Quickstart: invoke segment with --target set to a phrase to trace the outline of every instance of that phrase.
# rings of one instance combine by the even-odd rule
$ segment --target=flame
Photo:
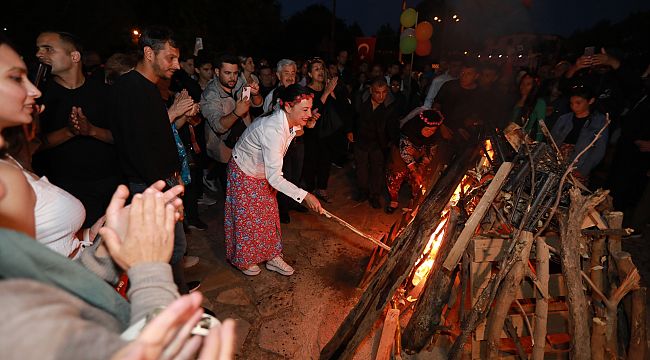
[[[494,160],[495,156],[495,153],[491,140],[487,139],[489,140],[485,140],[484,145],[485,150],[490,159]],[[487,157],[486,158],[484,154],[482,161],[481,162],[481,167],[485,168],[490,166],[491,165]]]
[[[449,210],[451,206],[456,206],[462,195],[466,194],[472,187],[472,179],[469,175],[465,175],[455,190],[450,200],[448,205],[441,214],[442,219],[430,238],[422,255],[417,262],[422,264],[414,271],[412,279],[413,286],[417,287],[422,281],[426,279],[433,266],[438,251],[445,234],[446,226],[449,219]],[[490,140],[485,140],[485,150],[490,159],[494,159],[495,153],[494,149]],[[489,169],[491,165],[485,154],[480,163],[480,168]],[[426,260],[422,261],[425,256]]]
[[[413,286],[417,286],[422,280],[426,279],[432,267],[445,233],[445,227],[448,221],[448,209],[445,209],[442,214],[443,219],[431,236],[424,251],[422,256],[418,262],[424,257],[426,257],[426,259],[415,271],[412,281]]]

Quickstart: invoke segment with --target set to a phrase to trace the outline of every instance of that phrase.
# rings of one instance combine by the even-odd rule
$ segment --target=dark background
[[[401,12],[401,0],[350,0],[337,2],[337,16],[334,42],[330,40],[332,17],[332,0],[235,0],[137,1],[123,0],[101,1],[38,1],[3,3],[0,15],[0,29],[12,39],[19,51],[29,59],[33,55],[35,38],[39,32],[48,29],[69,31],[81,37],[86,48],[98,51],[105,58],[116,51],[124,51],[133,47],[132,30],[151,24],[166,24],[177,32],[183,52],[192,52],[195,37],[201,36],[209,53],[229,52],[267,58],[273,62],[282,57],[302,58],[315,55],[328,56],[335,49],[355,49],[354,37],[377,35],[377,50],[382,61],[396,61],[399,38],[399,16]],[[566,54],[578,54],[587,46],[604,46],[616,48],[623,52],[647,53],[650,33],[650,1],[644,0],[569,0],[431,0],[427,1],[409,1],[407,5],[418,8],[420,20],[432,20],[435,15],[443,19],[443,23],[434,23],[433,50],[430,60],[436,61],[443,52],[481,49],[486,39],[510,33],[525,32],[558,34],[566,39],[563,44]],[[462,19],[458,22],[450,21],[453,13]]]

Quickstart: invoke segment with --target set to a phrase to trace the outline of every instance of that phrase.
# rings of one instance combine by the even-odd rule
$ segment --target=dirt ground
[[[290,212],[291,224],[282,224],[284,259],[295,268],[295,275],[286,277],[262,267],[262,273],[254,278],[245,275],[225,261],[223,225],[223,200],[211,207],[200,206],[200,216],[209,226],[207,231],[192,230],[188,235],[188,254],[200,257],[200,264],[187,270],[187,280],[201,280],[200,290],[205,296],[205,306],[215,312],[219,318],[234,317],[238,323],[238,354],[241,359],[316,359],[322,349],[361,295],[361,291],[356,288],[362,276],[373,248],[371,243],[323,216],[307,213]],[[382,209],[373,209],[367,202],[358,203],[351,199],[355,195],[353,171],[349,165],[343,169],[332,168],[329,190],[333,203],[323,204],[325,208],[377,239],[393,224],[400,214],[386,215]],[[358,355],[360,359],[371,358],[361,351]]]
[[[205,296],[205,306],[215,312],[220,319],[231,317],[237,320],[237,353],[239,359],[315,359],[362,294],[357,287],[373,249],[372,244],[329,219],[312,213],[291,212],[291,224],[282,224],[284,255],[286,261],[295,268],[295,275],[286,277],[262,267],[262,273],[254,277],[246,276],[226,262],[225,257],[223,226],[223,200],[210,207],[200,206],[201,219],[209,225],[208,231],[191,231],[188,235],[188,254],[198,256],[201,260],[198,265],[187,270],[187,280],[201,280],[200,290]],[[358,203],[351,199],[355,195],[353,171],[349,163],[344,169],[332,168],[329,192],[333,202],[324,207],[378,240],[401,214],[386,215],[381,209],[372,209],[368,202]],[[638,266],[645,286],[650,278],[650,231],[645,231],[645,237],[624,240],[623,248],[633,254],[634,263]],[[379,332],[361,344],[355,359],[373,359],[379,336]],[[444,359],[444,352],[435,349],[431,352],[404,358],[423,359]],[[407,201],[402,199],[402,207]]]

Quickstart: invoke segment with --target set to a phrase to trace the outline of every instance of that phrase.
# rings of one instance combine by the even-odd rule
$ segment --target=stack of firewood
[[[401,347],[409,353],[419,352],[433,344],[441,336],[448,336],[454,345],[448,350],[450,359],[459,359],[464,353],[476,358],[499,358],[506,357],[542,359],[553,352],[560,358],[569,356],[573,359],[646,358],[645,299],[646,288],[640,287],[639,274],[629,254],[621,251],[621,237],[628,233],[622,227],[622,213],[612,211],[607,191],[590,192],[571,175],[577,159],[562,159],[554,145],[522,143],[508,162],[504,153],[487,155],[493,176],[484,173],[450,210],[449,201],[457,184],[475,175],[483,145],[466,149],[450,166],[415,211],[413,219],[402,229],[391,231],[396,234],[391,251],[374,271],[363,296],[322,352],[320,358],[351,358],[356,348],[388,310],[391,324],[401,315],[411,317],[406,328],[390,327],[389,331],[398,331],[397,353]],[[413,294],[409,281],[427,242],[445,208],[449,212],[445,233],[432,269],[418,294]],[[565,322],[548,321],[558,314],[564,316]],[[405,300],[406,296],[417,297],[415,304]],[[388,341],[395,336],[381,336]]]

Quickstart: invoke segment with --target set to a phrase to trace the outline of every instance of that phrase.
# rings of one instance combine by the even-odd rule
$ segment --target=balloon
[[[416,55],[421,56],[426,56],[430,54],[432,48],[431,41],[427,39],[428,40],[425,40],[417,41],[417,44],[415,50]]]
[[[416,36],[406,36],[408,37],[403,37],[400,41],[400,51],[404,54],[409,54],[413,53],[417,46],[417,41],[415,37]]]
[[[410,36],[416,36],[416,31],[412,28],[407,28],[403,30],[400,36],[400,40],[403,38]]]
[[[405,10],[404,11],[400,17],[400,21],[401,25],[407,28],[414,26],[416,22],[417,18],[417,12],[413,8],[409,8]]]
[[[415,35],[418,41],[420,41],[427,40],[431,38],[433,32],[433,28],[432,24],[426,21],[423,21],[418,24],[415,28]]]

